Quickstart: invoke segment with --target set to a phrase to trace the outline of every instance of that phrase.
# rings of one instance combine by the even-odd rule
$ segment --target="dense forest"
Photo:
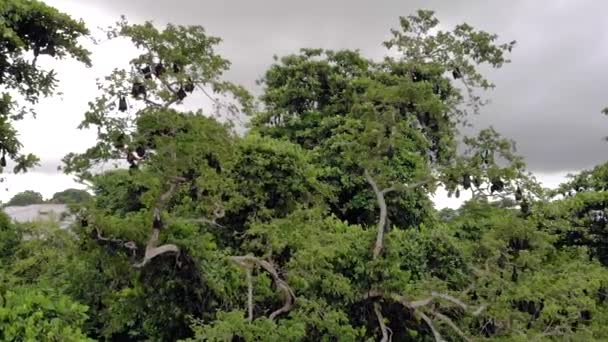
[[[526,167],[513,142],[490,127],[477,127],[472,137],[462,133],[483,110],[493,84],[481,71],[502,68],[516,44],[464,23],[443,31],[433,11],[422,10],[396,19],[385,46],[387,56],[377,61],[351,50],[304,49],[278,58],[262,73],[260,97],[223,78],[231,63],[215,51],[221,40],[197,26],[134,24],[123,18],[105,32],[108,39],[128,39],[140,54],[130,61],[130,69],[116,69],[98,82],[98,98],[92,99],[79,127],[97,132],[96,145],[64,157],[62,171],[79,179],[93,193],[70,202],[77,221],[67,230],[50,223],[18,224],[0,215],[0,341],[276,341],[608,341],[608,164],[579,173],[556,189],[544,189]],[[64,59],[63,63],[93,63],[81,41],[92,37],[85,24],[38,1],[0,0],[0,85],[4,92],[0,102],[0,167],[14,166],[13,173],[25,172],[39,164],[37,156],[23,154],[14,123],[28,115],[40,98],[55,95],[58,75],[36,64],[38,58]],[[436,210],[430,197],[440,187],[457,197],[466,192],[473,197],[456,210]],[[212,111],[181,111],[179,104],[197,92],[214,102]],[[237,132],[238,120],[247,117],[246,133]],[[103,163],[115,163],[114,170],[98,172]]]

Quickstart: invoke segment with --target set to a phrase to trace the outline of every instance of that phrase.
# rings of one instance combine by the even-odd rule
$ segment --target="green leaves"
[[[28,112],[35,113],[28,105],[36,104],[42,98],[54,94],[57,83],[56,75],[53,70],[44,70],[36,64],[38,57],[45,55],[58,59],[71,57],[90,67],[91,63],[88,51],[82,47],[78,40],[83,37],[87,37],[89,33],[84,24],[39,1],[7,0],[0,3],[0,62],[0,84],[4,90],[0,104],[0,150],[4,159],[8,156],[16,162],[14,173],[24,172],[37,165],[38,159],[32,155],[23,155],[19,153],[21,146],[13,126],[14,121],[22,119]],[[23,98],[27,105],[20,105],[12,98]]]
[[[87,317],[86,313],[87,307],[76,303],[68,297],[56,294],[51,291],[24,287],[11,290],[1,294],[0,317],[0,337],[4,341],[21,341],[25,340],[48,341],[94,341],[84,335],[81,329]]]
[[[493,87],[478,70],[482,66],[502,67],[514,43],[498,44],[496,36],[464,24],[443,32],[432,11],[422,11],[400,19],[401,27],[385,45],[400,55],[373,61],[356,51],[308,49],[275,60],[262,79],[264,110],[254,113],[253,99],[243,88],[221,78],[231,64],[215,51],[221,39],[211,36],[200,26],[129,24],[124,18],[107,32],[109,38],[127,38],[140,52],[125,70],[115,70],[99,84],[99,96],[90,103],[80,128],[97,128],[97,142],[83,153],[65,156],[65,171],[91,183],[95,196],[81,207],[71,231],[43,224],[15,227],[7,221],[1,229],[0,288],[0,330],[11,341],[26,335],[38,340],[85,335],[107,340],[270,341],[374,341],[385,335],[397,340],[423,340],[460,335],[464,339],[530,340],[554,335],[573,340],[607,339],[602,325],[607,315],[606,227],[605,169],[585,173],[563,188],[578,194],[550,204],[511,142],[489,127],[474,137],[461,137],[459,130],[470,110],[477,111],[484,102],[474,92]],[[474,198],[458,210],[436,213],[429,196],[441,184],[453,195],[472,190]],[[19,144],[9,119],[0,122],[0,148],[24,170],[37,159],[18,155]],[[222,119],[253,113],[251,130],[238,137]],[[215,110],[181,111],[177,105],[198,94],[213,101]],[[0,103],[2,112],[14,112],[12,99],[7,94]],[[3,34],[18,50],[26,47],[10,31]],[[39,83],[52,91],[53,74],[47,74]],[[461,138],[467,148],[461,154],[456,147]],[[100,171],[99,166],[113,166],[114,170]]]

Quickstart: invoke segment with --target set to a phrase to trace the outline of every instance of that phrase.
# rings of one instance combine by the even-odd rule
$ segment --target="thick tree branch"
[[[387,207],[384,195],[384,191],[380,190],[378,186],[367,170],[365,170],[364,173],[366,179],[371,186],[376,196],[379,207],[380,212],[380,216],[377,225],[377,234],[375,243],[373,251],[373,259],[376,259],[380,254],[383,248],[384,244],[384,236],[387,217]]]
[[[381,253],[384,246],[384,238],[387,222],[387,206],[385,198],[385,195],[391,192],[398,191],[404,191],[414,189],[430,182],[434,180],[431,178],[427,179],[407,185],[399,186],[393,186],[381,190],[366,168],[364,171],[364,175],[367,181],[371,186],[376,196],[380,212],[377,227],[377,234],[373,252],[373,259],[376,259]]]
[[[291,288],[279,275],[277,270],[271,263],[252,256],[234,256],[230,258],[233,262],[244,267],[253,267],[253,265],[258,265],[271,275],[276,286],[282,293],[284,303],[282,307],[276,310],[269,315],[269,320],[274,320],[278,316],[291,310],[295,300],[295,294]]]
[[[416,311],[415,314],[420,318],[425,321],[425,322],[432,332],[435,340],[437,342],[443,342],[445,341],[442,337],[441,335],[435,327],[432,320],[423,312],[421,311]]]
[[[139,268],[140,268],[146,265],[149,261],[158,256],[165,253],[175,253],[179,255],[180,251],[179,247],[173,244],[166,244],[161,246],[157,246],[160,232],[164,226],[161,215],[161,211],[166,205],[168,201],[173,195],[177,189],[181,179],[177,179],[170,183],[169,189],[159,197],[159,199],[153,211],[153,228],[147,243],[144,258],[140,263],[133,266]]]
[[[176,245],[172,244],[167,244],[157,247],[160,229],[154,228],[148,242],[146,247],[144,259],[133,267],[140,268],[144,266],[151,260],[157,256],[166,253],[170,253],[170,252],[179,254],[180,250]]]

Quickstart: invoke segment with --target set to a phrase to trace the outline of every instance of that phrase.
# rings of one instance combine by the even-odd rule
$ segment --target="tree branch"
[[[159,103],[149,99],[148,98],[146,95],[143,99],[144,101],[145,102],[153,106],[160,107],[161,107],[162,109],[163,105]]]
[[[471,342],[471,341],[456,325],[450,318],[446,316],[439,312],[433,311],[432,312],[433,315],[441,320],[449,326],[460,336],[466,341]]]
[[[380,212],[379,215],[379,219],[377,225],[377,234],[373,252],[373,259],[376,259],[381,253],[384,246],[384,236],[387,223],[387,207],[385,197],[386,194],[395,191],[400,191],[411,190],[434,180],[431,178],[427,179],[404,186],[392,186],[388,188],[380,190],[377,184],[366,168],[364,171],[364,175],[367,181],[371,186],[376,196]]]
[[[214,218],[212,219],[204,218],[189,219],[185,221],[191,223],[198,223],[207,224],[215,226],[219,228],[225,229],[226,227],[217,223],[216,220],[224,217],[225,215],[225,210],[220,204],[216,203],[216,207],[213,213]]]
[[[274,320],[278,316],[291,310],[293,306],[296,297],[294,292],[289,286],[279,275],[275,267],[271,263],[252,256],[234,256],[229,258],[236,263],[244,267],[251,267],[254,265],[258,265],[271,275],[276,286],[282,293],[284,304],[282,307],[276,310],[269,315],[269,320]]]
[[[176,245],[172,244],[167,244],[157,247],[160,229],[154,228],[147,244],[146,247],[144,259],[133,267],[140,268],[146,265],[149,261],[157,256],[162,254],[171,252],[179,254],[180,250]]]
[[[157,246],[160,232],[164,226],[161,215],[161,211],[166,205],[168,201],[175,192],[181,180],[182,179],[176,178],[170,185],[169,189],[159,197],[159,199],[153,211],[153,228],[146,246],[144,258],[140,263],[134,265],[134,267],[139,268],[143,267],[151,260],[157,256],[166,253],[176,253],[179,255],[180,251],[179,247],[173,244],[166,244],[161,246]]]
[[[252,270],[250,267],[246,269],[247,275],[248,295],[248,321],[251,322],[253,321],[253,293],[252,274]]]
[[[432,332],[435,340],[437,342],[443,342],[445,341],[442,337],[441,335],[435,327],[432,320],[423,312],[419,311],[416,311],[415,314],[423,320],[425,321],[425,322]]]
[[[387,217],[387,207],[384,195],[384,191],[380,190],[378,186],[367,170],[363,171],[367,181],[371,186],[376,196],[380,211],[379,215],[380,215],[377,225],[377,234],[375,243],[373,251],[373,259],[376,259],[380,254],[384,246],[384,236]]]
[[[115,244],[126,248],[131,251],[133,257],[135,254],[137,250],[137,246],[135,242],[133,241],[129,241],[125,242],[124,240],[107,238],[102,236],[101,232],[97,226],[95,229],[96,235],[95,239],[102,242]]]
[[[399,303],[410,310],[427,324],[431,330],[436,341],[444,341],[434,325],[432,319],[427,316],[420,308],[430,305],[437,298],[443,299],[455,304],[466,311],[470,311],[471,307],[470,307],[458,299],[450,295],[440,293],[432,292],[431,297],[426,299],[411,302],[401,295],[392,293],[387,294],[381,291],[375,290],[371,290],[363,295],[364,299],[379,298],[387,298]],[[468,337],[456,326],[450,318],[434,310],[432,312],[434,316],[441,320],[451,327],[453,330],[467,341],[469,341]],[[471,313],[474,316],[478,316],[485,308],[484,304]]]
[[[384,318],[381,312],[381,308],[379,303],[375,301],[374,306],[374,310],[380,326],[382,334],[382,337],[381,342],[389,342],[388,328],[387,327],[384,322]]]

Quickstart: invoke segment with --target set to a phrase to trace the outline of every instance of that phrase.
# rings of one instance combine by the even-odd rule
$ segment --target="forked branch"
[[[417,317],[424,321],[433,334],[435,341],[440,342],[444,340],[438,330],[437,330],[433,321],[423,310],[423,308],[428,307],[437,299],[442,299],[450,302],[460,307],[466,311],[470,311],[473,316],[479,315],[485,308],[483,305],[475,309],[467,305],[460,300],[450,295],[433,292],[429,298],[411,302],[401,295],[392,293],[385,293],[381,291],[372,290],[364,295],[364,299],[382,298],[392,300],[399,303],[412,312]],[[469,339],[456,325],[450,318],[440,313],[433,309],[430,310],[432,316],[442,321],[452,328],[457,334],[467,341],[469,341]],[[376,301],[375,305],[379,305]]]
[[[160,232],[164,227],[161,215],[162,210],[168,201],[178,188],[179,180],[177,180],[172,182],[168,190],[161,195],[153,211],[153,225],[151,233],[147,243],[143,260],[139,263],[134,265],[134,267],[140,268],[146,265],[149,261],[158,256],[165,253],[175,253],[179,255],[180,251],[179,247],[173,244],[167,244],[158,246],[158,243]]]
[[[260,267],[270,274],[277,288],[281,291],[284,303],[282,307],[276,310],[269,315],[269,320],[274,320],[278,316],[291,310],[295,301],[295,294],[289,285],[281,278],[276,269],[270,262],[251,256],[234,256],[229,259],[246,269],[251,269],[256,265]],[[252,307],[252,303],[250,303],[250,308]]]

